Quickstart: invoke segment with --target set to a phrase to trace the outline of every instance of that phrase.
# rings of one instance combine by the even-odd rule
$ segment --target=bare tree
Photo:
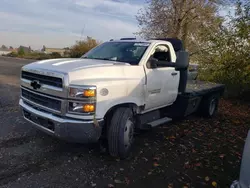
[[[217,11],[218,5],[222,1],[214,0],[150,0],[147,6],[138,13],[137,18],[139,24],[140,30],[137,34],[138,34],[146,38],[157,37],[174,37],[182,39],[186,48],[190,51],[192,55],[201,49],[201,47],[206,40],[206,31],[210,30],[216,30],[222,22],[222,18],[218,16]]]

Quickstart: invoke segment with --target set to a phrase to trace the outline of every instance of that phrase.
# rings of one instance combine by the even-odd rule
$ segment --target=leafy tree
[[[6,47],[8,46],[3,45],[2,46],[1,48],[5,50],[9,49]]]
[[[56,52],[52,52],[51,57],[54,58],[61,58],[62,57],[60,53]]]
[[[204,79],[218,82],[225,83],[227,87],[227,93],[231,96],[237,97],[242,96],[250,99],[250,54],[249,56],[250,48],[250,1],[243,3],[239,1],[236,4],[236,11],[234,16],[230,18],[230,20],[227,24],[225,23],[221,26],[219,31],[215,33],[208,33],[209,43],[207,44],[208,48],[204,52],[199,55],[199,60],[202,64],[201,74],[201,78]]]
[[[75,45],[71,47],[69,54],[70,54],[70,57],[80,57],[90,50],[91,49],[95,47],[100,43],[94,39],[90,37],[87,37],[85,40],[81,41],[76,41],[76,44]]]
[[[5,56],[13,57],[17,57],[19,55],[15,52],[10,52],[12,53],[9,53]]]
[[[21,46],[18,50],[18,55],[21,56],[25,55],[25,52],[23,48]]]

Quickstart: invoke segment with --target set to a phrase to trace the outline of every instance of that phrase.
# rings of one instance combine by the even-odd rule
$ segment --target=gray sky
[[[124,1],[100,0],[17,0],[1,0],[0,5],[0,44],[12,45],[16,47],[22,44],[37,49],[41,49],[43,44],[49,47],[61,47],[70,46],[80,39],[82,31],[84,29],[83,37],[88,35],[98,39],[99,40],[108,40],[112,38],[127,37],[133,36],[133,33],[138,30],[135,16],[139,9],[143,6],[144,0]]]
[[[135,17],[139,9],[145,5],[145,0],[0,0],[0,45],[4,44],[10,46],[18,47],[20,45],[30,46],[34,49],[41,49],[43,45],[50,47],[65,47],[72,46],[76,40],[80,40],[82,31],[83,31],[83,37],[90,36],[103,41],[113,38],[130,37],[138,30],[137,23]],[[225,9],[221,9],[223,14],[226,12]]]

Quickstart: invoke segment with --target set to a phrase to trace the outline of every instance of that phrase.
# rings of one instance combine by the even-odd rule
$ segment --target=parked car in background
[[[243,155],[241,163],[240,175],[239,180],[234,181],[231,186],[230,188],[250,188],[250,130],[248,133],[247,139],[246,139],[244,148]]]

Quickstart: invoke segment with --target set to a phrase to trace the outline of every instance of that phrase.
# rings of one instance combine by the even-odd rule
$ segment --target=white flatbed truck
[[[189,64],[188,52],[183,49],[182,41],[172,38],[148,40],[124,39],[112,40],[101,44],[79,58],[68,58],[44,60],[35,62],[24,66],[21,71],[21,96],[19,102],[24,118],[37,128],[51,135],[74,142],[84,143],[97,142],[102,138],[107,139],[109,153],[113,156],[125,158],[129,155],[134,138],[134,132],[138,129],[148,129],[168,122],[174,119],[185,117],[197,111],[208,117],[213,117],[217,110],[219,98],[224,93],[224,85],[220,84],[202,82],[197,80],[187,81],[187,71]]]

